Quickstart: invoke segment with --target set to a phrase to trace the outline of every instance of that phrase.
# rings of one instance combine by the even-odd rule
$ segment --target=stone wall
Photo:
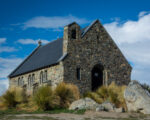
[[[103,76],[104,74],[103,83],[106,85],[110,84],[113,81],[119,85],[124,84],[128,84],[130,80],[131,69],[132,69],[123,55],[119,49],[101,24],[97,21],[82,38],[80,37],[81,33],[78,25],[74,23],[74,24],[65,27],[64,35],[65,45],[64,52],[66,52],[67,50],[68,55],[64,61],[63,63],[64,65],[64,81],[67,82],[76,84],[79,88],[82,94],[83,93],[91,90],[91,72],[94,66],[98,64],[100,64],[104,66]],[[77,39],[72,39],[71,37],[71,33],[72,29],[76,29],[77,31]],[[81,69],[81,80],[77,80],[76,71],[77,67]]]
[[[27,93],[31,94],[33,91],[33,85],[31,88],[28,84],[28,79],[29,75],[35,74],[33,75],[35,75],[35,79],[34,83],[37,83],[38,85],[38,86],[50,84],[49,85],[53,86],[53,88],[55,88],[57,84],[63,81],[63,66],[61,61],[58,65],[56,65],[49,67],[45,68],[35,71],[25,74],[12,78],[10,78],[9,83],[10,81],[9,85],[10,85],[9,87],[10,89],[14,87],[17,87],[18,85],[18,78],[21,77],[19,78],[23,77],[24,83],[24,85],[27,85]],[[47,81],[46,81],[41,84],[40,83],[40,75],[41,71],[45,72],[43,71],[47,70]]]

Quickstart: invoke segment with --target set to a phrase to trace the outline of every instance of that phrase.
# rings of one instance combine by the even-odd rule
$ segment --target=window
[[[81,79],[80,72],[80,68],[77,68],[77,80],[80,80]]]
[[[18,79],[18,86],[20,86],[20,76]]]
[[[29,75],[28,78],[28,86],[31,86],[31,75]]]
[[[24,80],[22,76],[21,80],[21,84],[23,87],[24,83]]]
[[[33,85],[34,84],[35,76],[33,73],[32,76],[31,85]]]
[[[42,84],[43,80],[43,71],[41,71],[40,76],[40,84]]]
[[[73,29],[71,33],[71,37],[74,39],[76,39],[76,29]]]
[[[45,70],[44,80],[47,81],[47,70]]]

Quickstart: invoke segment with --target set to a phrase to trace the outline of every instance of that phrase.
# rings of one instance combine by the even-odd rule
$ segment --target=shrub
[[[80,98],[80,94],[79,90],[77,86],[72,84],[67,84],[68,89],[70,89],[72,91],[74,100],[78,100]]]
[[[74,85],[70,84],[66,84],[64,82],[60,83],[56,88],[55,91],[55,95],[58,96],[59,96],[60,100],[60,107],[63,108],[68,108],[71,103],[75,100],[79,99],[79,92],[78,88]]]
[[[53,92],[50,86],[43,86],[41,87],[37,90],[37,91],[34,96],[34,100],[36,104],[37,104],[40,109],[45,110],[49,110],[53,108],[54,108],[57,103],[57,102],[54,101],[57,100],[59,101],[59,98],[53,94]]]
[[[100,104],[103,102],[103,99],[100,97],[99,96],[97,93],[93,92],[87,92],[84,96],[84,97],[88,97],[92,99],[96,102]]]
[[[15,100],[15,95],[16,95],[15,91],[8,91],[10,90],[6,91],[6,93],[2,96],[4,104],[6,107],[11,108],[16,107],[17,103],[16,98]]]
[[[25,91],[24,92],[23,88],[19,87],[15,88],[13,88],[9,91],[14,91],[15,93],[15,97],[16,101],[20,104],[22,103],[26,103],[28,100],[28,98]]]
[[[113,82],[108,86],[103,86],[97,89],[96,92],[88,92],[90,93],[86,94],[86,97],[89,97],[96,101],[96,102],[101,104],[102,103],[106,101],[107,100],[115,104],[117,108],[118,107],[123,107],[126,111],[127,109],[124,97],[124,91],[126,87],[127,86],[118,86]]]

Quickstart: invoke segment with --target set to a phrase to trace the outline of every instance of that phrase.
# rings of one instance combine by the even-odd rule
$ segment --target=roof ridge
[[[58,38],[54,40],[50,41],[48,41],[50,42],[46,44],[41,46],[42,47],[44,47],[52,43],[57,41],[58,40],[64,39],[62,37],[60,38]]]
[[[90,25],[86,27],[82,35],[80,36],[82,37],[86,34],[93,25],[97,22],[99,22],[99,20],[97,19],[93,21]]]
[[[27,61],[39,48],[43,46],[39,46],[37,47],[32,51],[30,55],[25,58],[16,68],[17,69],[15,69],[7,76],[10,77],[18,68],[19,70],[19,66],[20,68],[25,62],[26,61]]]

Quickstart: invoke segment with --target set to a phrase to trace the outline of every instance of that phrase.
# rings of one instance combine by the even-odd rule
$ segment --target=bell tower
[[[70,42],[71,43],[73,41],[78,40],[82,37],[81,36],[80,26],[75,22],[72,23],[64,27],[63,43],[63,54],[68,53],[68,51],[67,50],[69,49],[67,49]]]

